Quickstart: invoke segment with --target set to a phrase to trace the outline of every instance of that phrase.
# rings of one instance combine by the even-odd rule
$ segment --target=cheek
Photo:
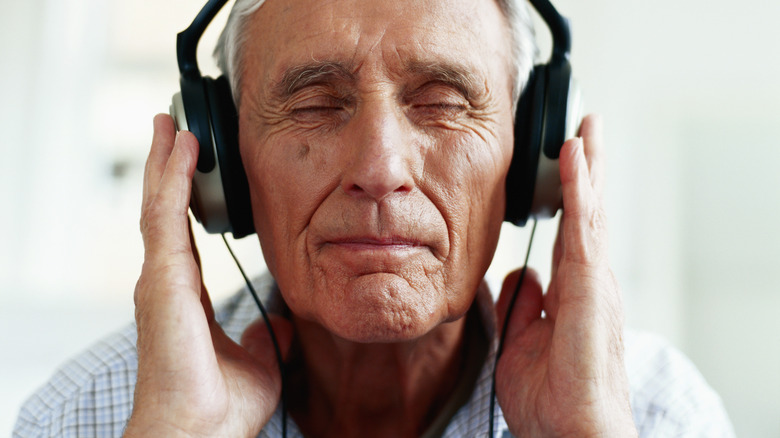
[[[284,271],[301,265],[305,258],[305,232],[313,214],[338,181],[332,170],[338,168],[332,157],[322,152],[328,148],[311,148],[306,140],[290,136],[283,138],[267,136],[258,140],[242,138],[242,156],[250,188],[254,222],[268,268],[277,279],[288,276]]]
[[[448,259],[448,283],[452,295],[469,296],[465,290],[475,290],[491,262],[497,243],[505,208],[505,177],[511,158],[511,149],[499,145],[498,140],[493,143],[483,141],[478,137],[465,136],[452,144],[451,150],[444,154],[431,152],[426,161],[426,178],[431,184],[434,202],[442,213],[447,223],[451,249]]]
[[[420,147],[421,155],[415,157],[418,189],[414,191],[422,204],[403,211],[430,213],[428,222],[435,224],[448,248],[445,259],[433,276],[428,271],[400,272],[397,279],[382,281],[383,288],[372,288],[379,275],[345,288],[339,269],[318,269],[317,259],[307,247],[307,238],[318,223],[312,221],[326,212],[340,212],[336,217],[346,216],[351,198],[333,197],[340,182],[339,170],[347,165],[335,142],[319,141],[310,147],[305,140],[294,136],[270,135],[258,139],[246,137],[242,129],[242,155],[249,180],[255,224],[267,264],[283,292],[288,305],[300,317],[317,321],[347,338],[418,335],[434,324],[460,317],[466,312],[494,253],[503,216],[504,178],[511,155],[496,145],[500,143],[492,136],[486,142],[482,137],[461,132],[448,139],[432,139]],[[334,199],[345,202],[341,209],[331,210]],[[352,296],[364,297],[358,302],[349,301]]]

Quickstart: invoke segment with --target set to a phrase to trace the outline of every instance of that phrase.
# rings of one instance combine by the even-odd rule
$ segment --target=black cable
[[[261,313],[272,340],[273,345],[281,377],[281,398],[282,420],[282,438],[286,438],[287,420],[287,415],[285,391],[285,369],[283,360],[276,335],[270,323],[269,317],[252,284],[242,267],[227,240],[223,232],[221,236],[229,252],[237,266],[253,298]]]
[[[492,379],[489,414],[489,438],[494,438],[494,422],[496,398],[496,372],[499,360],[502,354],[505,337],[508,327],[511,313],[524,280],[528,265],[530,253],[536,229],[537,221],[535,218],[531,218],[532,222],[532,226],[524,262],[517,284],[513,293],[506,312],[500,336],[496,354]]]

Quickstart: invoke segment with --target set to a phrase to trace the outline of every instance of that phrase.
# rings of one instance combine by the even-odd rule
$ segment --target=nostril
[[[365,194],[376,198],[380,198],[391,193],[406,193],[411,191],[411,187],[407,185],[401,185],[393,189],[387,189],[377,186],[369,186],[368,191],[359,185],[355,184],[352,184],[347,186],[345,190],[348,194],[355,195],[361,195]]]
[[[362,187],[356,184],[349,184],[345,189],[346,193],[354,196],[363,194],[365,192]]]

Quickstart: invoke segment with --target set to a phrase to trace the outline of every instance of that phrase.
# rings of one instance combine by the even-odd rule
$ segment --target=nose
[[[412,191],[414,180],[411,168],[412,164],[412,137],[410,133],[410,127],[405,124],[406,117],[400,109],[395,108],[391,103],[376,100],[364,104],[357,115],[350,122],[350,134],[347,140],[350,144],[351,160],[343,177],[341,185],[345,193],[357,197],[369,197],[379,201],[392,194]]]

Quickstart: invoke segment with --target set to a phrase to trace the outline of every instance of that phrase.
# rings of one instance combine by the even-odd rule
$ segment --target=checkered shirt
[[[132,324],[106,338],[63,366],[47,383],[28,399],[22,407],[12,437],[120,437],[132,411],[137,369],[136,327]],[[625,336],[626,350],[626,365],[630,382],[632,412],[640,437],[734,437],[733,430],[720,399],[686,357],[655,336],[627,331]],[[474,389],[467,403],[458,410],[444,432],[444,438],[487,437],[492,369],[495,355],[494,341]],[[217,319],[231,338],[237,341],[247,325],[259,317],[259,312],[248,293],[244,289],[217,309]],[[494,320],[489,290],[485,286],[477,296],[488,334],[495,340]],[[266,438],[281,437],[281,411],[277,410],[258,437]],[[499,407],[496,417],[496,437],[511,437]],[[257,280],[256,288],[269,296],[274,287],[272,278],[267,275]],[[287,435],[292,438],[303,437],[293,420],[288,418]]]

